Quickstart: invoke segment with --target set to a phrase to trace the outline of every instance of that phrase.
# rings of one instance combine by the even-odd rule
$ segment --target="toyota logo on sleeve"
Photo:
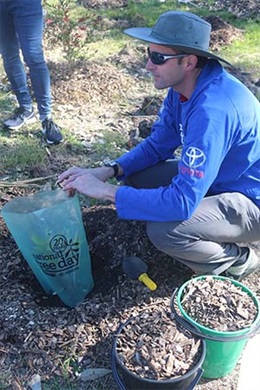
[[[183,157],[183,162],[188,166],[194,168],[196,168],[204,164],[206,157],[203,151],[198,148],[194,147],[189,147]]]

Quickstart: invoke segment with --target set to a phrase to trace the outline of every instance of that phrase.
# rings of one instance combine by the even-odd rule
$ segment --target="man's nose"
[[[154,69],[154,65],[151,60],[152,59],[148,58],[145,68],[150,71],[150,70]]]

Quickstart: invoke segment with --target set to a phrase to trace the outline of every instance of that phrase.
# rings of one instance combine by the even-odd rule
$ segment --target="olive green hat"
[[[230,66],[233,66],[225,60],[213,54],[208,51],[210,39],[211,25],[203,19],[192,13],[179,11],[168,11],[160,16],[153,28],[140,27],[127,29],[123,32],[132,37],[148,42],[161,45],[169,46],[186,53],[193,54],[204,57],[211,58],[224,62]]]

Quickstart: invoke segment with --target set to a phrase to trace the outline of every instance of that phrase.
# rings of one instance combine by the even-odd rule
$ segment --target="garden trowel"
[[[131,278],[132,279],[138,280],[142,282],[152,291],[156,290],[157,289],[157,285],[150,279],[146,272],[147,272],[148,268],[147,264],[139,258],[135,256],[124,257],[122,263],[123,269],[127,276]]]

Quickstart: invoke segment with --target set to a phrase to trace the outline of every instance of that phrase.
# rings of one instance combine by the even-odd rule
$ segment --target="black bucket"
[[[163,380],[154,380],[147,378],[143,378],[126,368],[119,358],[117,352],[117,343],[118,337],[126,325],[134,319],[131,319],[120,325],[116,333],[112,349],[112,373],[119,390],[189,390],[193,390],[201,378],[203,373],[201,367],[205,358],[206,350],[206,345],[204,340],[201,340],[200,349],[201,354],[198,360],[192,369],[182,376],[171,379]]]

